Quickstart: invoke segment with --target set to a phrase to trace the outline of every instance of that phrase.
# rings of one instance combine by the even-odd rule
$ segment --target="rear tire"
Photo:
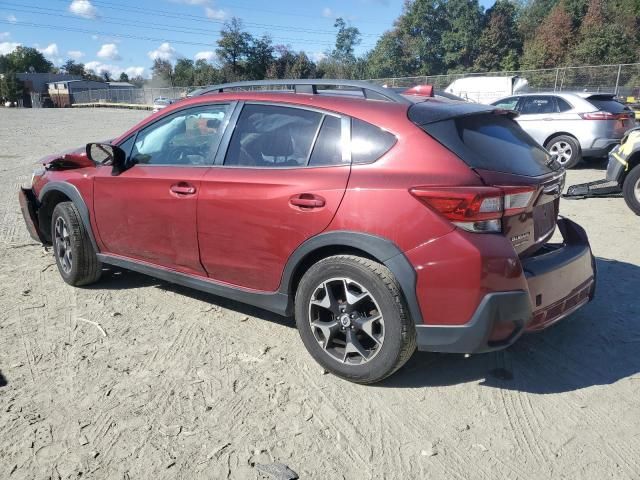
[[[313,358],[326,370],[342,378],[361,384],[371,384],[382,380],[401,368],[416,350],[416,334],[414,325],[409,315],[398,283],[388,268],[372,260],[352,255],[337,255],[318,261],[303,275],[297,290],[295,300],[295,312],[296,322],[302,341]]]
[[[549,140],[545,146],[545,148],[553,155],[557,155],[557,160],[560,165],[566,169],[573,168],[579,163],[582,158],[581,148],[579,142],[573,137],[566,135],[560,135]]]
[[[629,207],[636,215],[640,215],[640,165],[638,165],[632,169],[625,179],[623,186],[623,195],[626,202]]]
[[[98,259],[94,248],[80,216],[78,209],[72,202],[61,202],[54,207],[51,226],[51,239],[57,266],[61,276],[66,283],[73,286],[84,286],[95,282],[100,278],[102,266]]]

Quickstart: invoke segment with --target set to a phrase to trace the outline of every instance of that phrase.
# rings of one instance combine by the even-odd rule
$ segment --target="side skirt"
[[[229,286],[210,280],[198,278],[169,269],[144,262],[129,259],[118,256],[98,253],[97,257],[103,263],[123,268],[154,277],[172,283],[180,285],[261,308],[285,316],[288,309],[289,299],[287,295],[278,292],[270,293],[262,293],[238,287]]]

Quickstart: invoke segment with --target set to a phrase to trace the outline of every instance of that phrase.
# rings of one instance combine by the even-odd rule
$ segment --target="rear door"
[[[520,114],[516,120],[540,145],[544,145],[545,140],[551,135],[557,131],[557,121],[562,119],[558,112],[557,105],[553,96],[547,95],[541,95],[539,96],[524,96],[519,103],[518,110]]]
[[[232,104],[216,104],[189,108],[175,112],[147,126],[125,142],[122,147],[129,146],[128,162],[132,166],[118,176],[112,176],[109,168],[101,168],[94,181],[94,213],[100,238],[106,247],[106,252],[148,262],[187,273],[205,275],[200,263],[197,239],[196,217],[197,201],[200,194],[202,178],[213,163]]]
[[[349,135],[349,120],[328,112],[271,104],[247,103],[243,107],[233,131],[225,135],[226,151],[219,154],[215,165],[203,177],[198,206],[198,234],[202,263],[210,277],[218,281],[262,291],[275,291],[278,287],[285,264],[295,249],[307,239],[321,232],[329,225],[342,200],[350,172],[350,157],[342,139]]]

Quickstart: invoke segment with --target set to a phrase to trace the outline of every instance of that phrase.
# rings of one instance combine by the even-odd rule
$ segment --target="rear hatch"
[[[615,100],[613,94],[593,94],[583,97],[583,98],[596,108],[597,112],[590,112],[581,114],[583,119],[605,121],[609,131],[608,135],[612,138],[622,138],[625,132],[635,126],[635,117],[634,113],[630,108]]]
[[[515,113],[485,105],[471,104],[440,104],[425,102],[411,106],[408,117],[427,133],[454,153],[479,175],[484,184],[488,187],[483,195],[492,197],[492,203],[501,202],[499,231],[510,239],[516,251],[522,257],[532,255],[553,235],[558,215],[559,200],[564,184],[565,175],[563,170],[544,149],[540,146],[513,120]],[[481,213],[488,211],[485,205],[491,208],[490,203],[480,201],[480,208],[475,210]],[[495,191],[502,193],[495,198]],[[464,185],[454,187],[464,189]]]

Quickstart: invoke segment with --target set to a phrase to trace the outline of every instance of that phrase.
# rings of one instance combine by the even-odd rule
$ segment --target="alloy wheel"
[[[634,195],[636,199],[637,202],[640,203],[640,177],[636,182],[634,188]]]
[[[550,147],[549,151],[557,160],[560,165],[564,165],[570,161],[573,152],[571,146],[568,142],[560,141],[555,143]]]
[[[316,287],[309,303],[309,321],[314,336],[320,347],[329,355],[336,360],[344,364],[357,365],[367,363],[379,353],[384,341],[384,318],[374,297],[367,289],[357,282],[348,278],[343,277],[328,279]]]
[[[54,238],[56,253],[63,271],[67,274],[71,272],[72,266],[72,251],[69,231],[63,217],[58,217],[55,222],[54,233]]]

